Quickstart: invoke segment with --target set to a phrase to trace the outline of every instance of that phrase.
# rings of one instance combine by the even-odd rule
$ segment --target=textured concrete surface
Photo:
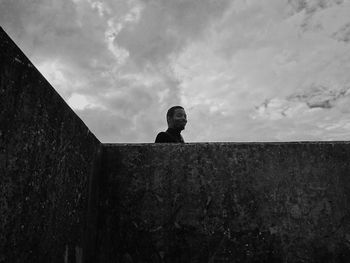
[[[83,246],[91,247],[91,237],[85,235],[87,222],[89,228],[93,228],[94,216],[87,217],[89,185],[100,143],[88,129],[0,27],[0,262],[81,262]],[[90,212],[95,209],[90,204]]]
[[[99,224],[99,262],[348,262],[350,255],[350,223],[349,212],[350,182],[350,144],[343,142],[305,143],[226,143],[171,145],[127,145],[115,144],[104,145],[102,190],[100,202],[101,206]]]
[[[142,144],[101,144],[18,48],[0,28],[0,262],[136,262],[348,262],[350,257],[350,222],[349,218],[350,184],[350,142],[258,143]]]

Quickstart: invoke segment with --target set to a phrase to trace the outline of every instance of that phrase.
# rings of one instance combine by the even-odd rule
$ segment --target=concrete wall
[[[92,237],[86,234],[86,228],[94,229],[93,202],[90,202],[90,214],[87,218],[89,187],[89,181],[93,179],[92,175],[97,166],[100,143],[84,124],[74,113],[0,27],[0,262],[82,262],[82,247],[91,247]]]
[[[0,262],[209,262],[347,262],[350,257],[350,222],[349,218],[350,176],[350,142],[283,143],[209,143],[177,145],[171,144],[101,144],[18,48],[0,28]]]
[[[98,252],[100,262],[347,262],[350,257],[350,198],[350,143],[344,142],[303,143],[225,143],[170,145],[149,144],[139,145],[104,145],[103,172],[101,187]]]

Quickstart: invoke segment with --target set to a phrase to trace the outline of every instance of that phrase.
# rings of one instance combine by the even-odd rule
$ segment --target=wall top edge
[[[180,146],[187,147],[185,146],[204,145],[217,145],[215,146],[222,145],[296,145],[294,144],[301,145],[305,145],[309,144],[314,145],[320,144],[325,145],[323,144],[329,145],[338,144],[336,145],[342,144],[346,145],[350,144],[350,141],[292,141],[288,142],[195,142],[182,144],[166,143],[102,143],[103,147],[108,147],[131,146],[149,146],[153,147],[164,146]]]
[[[92,137],[97,143],[101,143],[97,136],[95,135],[78,115],[68,104],[64,99],[49,82],[42,74],[21,49],[17,45],[15,42],[0,25],[0,33],[1,39],[5,40],[3,47],[6,47],[2,51],[0,55],[8,57],[14,54],[23,62],[24,67],[28,67],[37,73],[37,78],[40,78],[45,86],[45,93],[50,92],[54,93],[54,97],[61,103],[63,109],[67,110],[73,117],[75,121],[85,129],[88,135]]]

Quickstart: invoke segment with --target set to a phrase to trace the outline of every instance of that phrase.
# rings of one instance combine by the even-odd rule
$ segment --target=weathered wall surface
[[[171,145],[104,145],[103,167],[104,167],[100,205],[99,234],[99,262],[347,262],[350,257],[350,166],[350,143],[306,143],[226,143]]]
[[[81,262],[83,242],[84,238],[87,247],[91,246],[91,237],[84,237],[86,221],[90,219],[88,227],[92,227],[93,216],[87,217],[89,184],[100,147],[100,143],[36,69],[0,27],[0,262]]]
[[[123,145],[101,144],[47,82],[24,55],[0,28],[0,262],[84,262],[105,262],[311,262],[347,262],[350,257],[350,163],[350,142],[281,143],[223,143],[172,145],[160,144]]]

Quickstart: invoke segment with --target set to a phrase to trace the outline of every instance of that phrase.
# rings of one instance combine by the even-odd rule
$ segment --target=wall
[[[104,145],[103,174],[101,185],[100,212],[98,241],[99,247],[99,262],[347,262],[350,255],[350,222],[349,217],[350,177],[350,144],[346,142],[305,142],[301,143],[221,143],[174,145],[145,144],[135,145],[110,144]]]
[[[96,180],[91,176],[98,171],[98,155],[100,151],[101,144],[50,85],[0,27],[0,262],[82,262],[83,246],[89,248],[93,246],[94,210],[93,202],[88,206],[88,196],[94,196],[94,189],[91,184],[89,189],[89,181]]]
[[[157,144],[101,144],[5,33],[0,27],[0,262],[205,262],[347,262],[350,255],[350,223],[349,212],[350,180],[350,142],[257,143],[209,143],[177,145]]]

